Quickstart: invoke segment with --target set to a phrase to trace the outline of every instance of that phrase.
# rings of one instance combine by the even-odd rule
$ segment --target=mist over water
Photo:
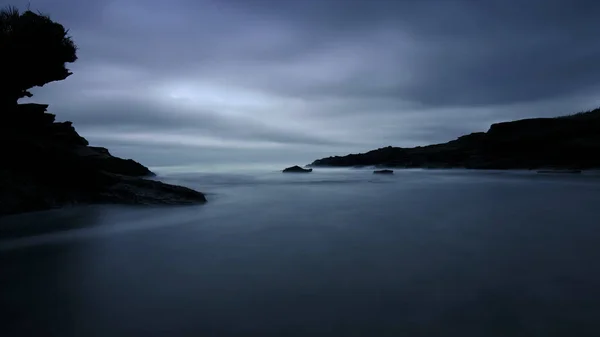
[[[83,206],[0,218],[0,336],[377,336],[597,336],[600,332],[600,272],[596,266],[600,258],[599,209],[600,177],[594,174],[572,175],[541,175],[530,172],[446,170],[399,170],[392,176],[378,176],[366,169],[317,169],[311,174],[281,174],[277,168],[248,169],[219,173],[185,172],[185,168],[157,170],[162,181],[188,186],[207,193],[207,205],[184,207]]]

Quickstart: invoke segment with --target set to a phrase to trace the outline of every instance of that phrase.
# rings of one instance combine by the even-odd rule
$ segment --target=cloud
[[[599,3],[594,1],[542,0],[492,0],[488,1],[452,0],[376,0],[366,1],[332,0],[274,1],[260,0],[173,0],[169,2],[154,0],[40,0],[32,4],[68,27],[80,48],[78,61],[71,67],[75,74],[67,80],[34,90],[33,101],[48,102],[59,118],[73,120],[79,131],[103,144],[146,150],[131,153],[149,153],[147,148],[209,149],[239,155],[239,149],[282,156],[282,152],[307,156],[308,148],[315,153],[355,152],[386,145],[412,146],[445,141],[466,133],[486,130],[491,122],[536,116],[552,116],[592,108],[600,103],[595,95],[600,85],[600,46],[597,42]],[[24,9],[26,1],[10,2]],[[182,154],[174,162],[186,160]]]
[[[51,112],[56,111],[60,112],[60,119],[73,121],[78,130],[84,134],[103,134],[107,137],[113,136],[124,141],[146,141],[151,144],[162,139],[173,144],[187,142],[199,146],[204,143],[208,145],[227,144],[237,147],[247,147],[253,142],[260,142],[276,144],[322,145],[342,145],[343,140],[330,139],[320,136],[318,132],[289,126],[277,126],[269,125],[268,121],[262,121],[251,116],[238,115],[233,112],[228,114],[222,110],[214,111],[201,108],[182,99],[161,100],[160,98],[152,100],[134,97],[124,98],[113,95],[109,100],[88,97],[80,100],[80,104],[60,103],[54,104]],[[174,141],[166,139],[179,139]]]

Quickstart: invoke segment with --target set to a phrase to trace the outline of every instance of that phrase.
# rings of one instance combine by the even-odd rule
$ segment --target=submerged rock
[[[79,135],[69,122],[58,123],[54,121],[54,115],[46,113],[47,105],[37,104],[23,104],[0,112],[3,120],[0,124],[0,153],[2,164],[0,168],[0,215],[55,208],[71,204],[94,203],[147,204],[190,204],[207,202],[203,194],[185,187],[170,185],[155,180],[145,179],[154,175],[148,168],[131,159],[122,159],[111,155],[106,148],[89,146],[87,140]]]
[[[312,168],[307,169],[296,165],[296,166],[289,167],[283,170],[282,172],[287,173],[307,173],[312,172]]]
[[[536,172],[542,174],[554,174],[558,173],[558,174],[562,173],[563,174],[578,174],[582,173],[582,170],[540,170]]]
[[[385,169],[381,170],[376,170],[372,172],[375,174],[393,174],[394,172],[393,170]]]

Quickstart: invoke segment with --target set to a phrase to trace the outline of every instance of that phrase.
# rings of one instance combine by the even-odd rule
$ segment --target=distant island
[[[405,148],[388,146],[364,153],[330,157],[316,160],[308,165],[314,167],[342,167],[371,166],[401,168],[457,168],[480,169],[589,169],[600,168],[600,109],[554,118],[534,118],[493,124],[487,132],[478,132],[462,136],[446,143],[410,148]]]

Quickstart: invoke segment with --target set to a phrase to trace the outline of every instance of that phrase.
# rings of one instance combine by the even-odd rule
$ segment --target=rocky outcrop
[[[291,166],[293,167],[289,167],[283,170],[282,172],[287,173],[307,173],[312,172],[312,169],[310,167],[309,169],[303,168],[299,166]]]
[[[310,166],[332,166],[337,167],[374,166],[410,168],[461,168],[484,169],[572,169],[579,170],[583,169],[600,168],[600,108],[592,111],[556,118],[543,118],[529,119],[493,124],[488,131],[469,134],[446,143],[413,148],[387,147],[363,153],[325,158],[314,161]]]
[[[542,174],[580,174],[583,172],[580,170],[540,170],[536,172]]]
[[[46,112],[48,105],[36,104],[22,104],[0,112],[1,121],[0,128],[0,156],[2,164],[0,168],[0,215],[52,208],[69,204],[90,203],[165,204],[180,204],[201,203],[206,201],[203,194],[184,187],[170,185],[146,178],[154,175],[150,170],[134,160],[114,157],[106,148],[89,146],[88,141],[77,133],[70,122],[55,122],[55,116]]]
[[[167,184],[156,180],[146,179],[141,179],[136,177],[113,175],[111,178],[115,179],[115,183],[108,186],[97,194],[94,199],[95,202],[106,203],[133,204],[151,204],[180,205],[195,204],[199,202],[205,202],[206,200],[203,194],[194,190],[185,187]]]
[[[393,170],[385,169],[381,170],[376,170],[372,172],[375,174],[393,174],[394,172]]]

